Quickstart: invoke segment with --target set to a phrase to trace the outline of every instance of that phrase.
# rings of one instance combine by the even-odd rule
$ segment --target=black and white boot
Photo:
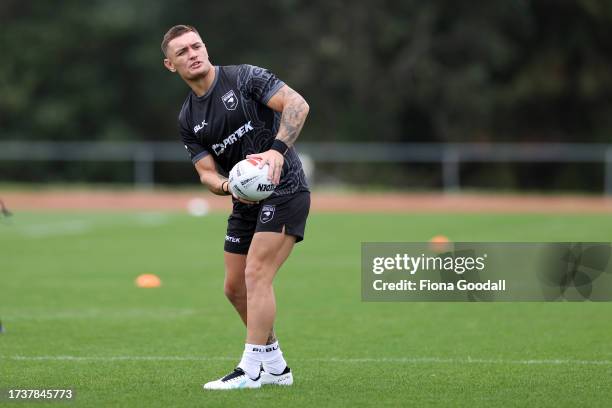
[[[260,374],[260,380],[262,385],[278,385],[289,386],[293,384],[293,378],[291,370],[287,365],[283,372],[279,374],[267,373],[262,367]]]
[[[261,380],[262,376],[261,373],[256,379],[252,379],[238,366],[234,371],[222,378],[217,380],[206,383],[203,388],[207,390],[228,390],[235,389],[256,388],[260,388],[262,384]]]

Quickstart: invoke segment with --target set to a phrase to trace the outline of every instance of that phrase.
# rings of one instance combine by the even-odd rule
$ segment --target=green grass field
[[[360,300],[360,242],[365,241],[424,241],[439,233],[458,241],[611,241],[612,217],[605,215],[382,215],[311,214],[305,242],[299,244],[275,281],[279,310],[276,327],[287,359],[295,374],[294,387],[226,392],[204,392],[200,384],[227,373],[238,361],[242,351],[245,331],[234,311],[223,295],[222,249],[226,215],[195,218],[175,213],[118,213],[17,213],[10,224],[0,224],[0,316],[7,332],[0,335],[0,388],[75,388],[77,398],[65,406],[183,407],[206,406],[315,406],[463,406],[470,407],[529,406],[609,406],[612,398],[612,303],[365,303]],[[161,277],[164,286],[158,289],[138,289],[133,284],[136,275],[153,272]]]

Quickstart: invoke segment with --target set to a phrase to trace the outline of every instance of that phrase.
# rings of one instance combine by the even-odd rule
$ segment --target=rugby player
[[[178,25],[169,29],[163,38],[161,47],[165,56],[164,65],[170,71],[179,75],[191,89],[181,108],[178,120],[179,133],[202,182],[213,193],[219,195],[233,195],[233,211],[229,217],[224,248],[225,278],[224,288],[225,294],[240,316],[247,329],[245,348],[238,366],[226,376],[204,384],[205,389],[259,388],[263,384],[292,385],[293,375],[284,358],[273,328],[276,312],[275,297],[272,284],[276,273],[290,254],[295,244],[303,239],[310,203],[310,194],[301,163],[293,146],[304,124],[310,108],[303,97],[266,69],[251,65],[214,66],[210,63],[206,47],[197,30],[189,25]],[[226,176],[234,165],[245,158],[256,158],[262,160],[260,166],[269,165],[269,179],[277,185],[273,194],[261,202],[250,202],[239,199],[231,192]]]

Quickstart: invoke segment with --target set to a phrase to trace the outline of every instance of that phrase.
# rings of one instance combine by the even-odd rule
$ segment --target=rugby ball
[[[231,170],[229,174],[229,189],[238,197],[250,201],[260,201],[268,197],[273,193],[276,186],[268,178],[268,173],[269,165],[265,164],[262,168],[259,168],[261,161],[260,159],[249,158],[238,162]]]

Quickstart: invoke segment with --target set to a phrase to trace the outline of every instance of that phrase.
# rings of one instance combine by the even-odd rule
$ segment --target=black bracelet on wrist
[[[287,152],[289,148],[286,143],[285,144],[282,140],[276,139],[274,139],[274,141],[270,149],[270,150],[274,150],[277,151],[283,155]]]

